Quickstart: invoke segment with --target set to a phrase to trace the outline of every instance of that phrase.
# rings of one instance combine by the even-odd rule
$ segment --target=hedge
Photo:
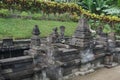
[[[120,22],[120,18],[116,16],[110,16],[110,15],[108,16],[104,15],[100,15],[93,13],[90,12],[84,9],[80,6],[76,5],[78,4],[70,3],[60,3],[49,1],[41,1],[25,0],[4,0],[0,1],[0,8],[7,9],[17,10],[24,11],[22,10],[28,11],[26,10],[33,12],[43,11],[44,14],[48,14],[52,13],[55,14],[57,13],[62,14],[67,12],[68,13],[72,14],[77,13],[77,15],[83,15],[91,19],[98,20],[100,20],[104,22],[110,23],[113,22],[111,23],[116,23]]]

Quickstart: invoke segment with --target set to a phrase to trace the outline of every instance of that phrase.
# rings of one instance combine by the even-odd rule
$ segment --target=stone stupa
[[[78,25],[78,26],[75,31],[73,36],[72,37],[72,41],[71,39],[70,45],[82,48],[84,48],[88,47],[92,37],[91,38],[91,33],[89,27],[87,18],[83,17],[79,20]]]

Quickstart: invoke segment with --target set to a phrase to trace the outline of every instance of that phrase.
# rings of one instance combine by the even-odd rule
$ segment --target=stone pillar
[[[39,34],[40,36],[40,31],[37,25],[36,24],[34,28],[33,28],[31,40],[31,49],[33,47],[37,47],[38,45],[38,48],[41,44],[40,38]]]
[[[40,36],[40,31],[37,25],[36,24],[34,28],[33,28],[31,40],[30,48],[28,52],[28,56],[29,55],[33,57],[33,61],[35,68],[36,66],[39,62],[40,57],[39,59],[40,56],[39,56],[41,52],[41,47],[40,49],[41,45],[40,37],[39,34]]]
[[[64,26],[60,26],[60,42],[63,43],[65,42],[65,38],[64,35],[65,31],[65,27]]]
[[[40,36],[38,35],[40,35],[40,31],[37,25],[36,24],[34,28],[33,28],[31,40],[30,48],[28,52],[28,55],[32,56],[33,60],[34,70],[33,80],[42,80],[40,74],[41,76],[41,72],[39,71],[43,70],[46,66],[46,60],[45,62],[46,58],[46,54],[45,52],[46,48],[46,45],[45,47],[42,45],[41,44]]]
[[[112,67],[113,61],[113,55],[115,52],[115,43],[112,39],[108,39],[107,48],[106,58],[105,61],[106,59],[105,63],[107,67]]]
[[[115,36],[114,32],[110,32],[108,35],[107,50],[109,52],[105,55],[108,55],[106,56],[107,60],[107,64],[111,64],[112,66],[113,60],[113,54],[115,54],[115,46],[116,48],[115,41]]]
[[[60,64],[59,61],[56,60],[55,56],[59,51],[57,47],[57,46],[51,44],[51,45],[48,44],[46,48],[47,48],[47,67],[46,72],[49,79],[50,77],[50,80],[63,80],[62,70],[60,66],[62,65]]]

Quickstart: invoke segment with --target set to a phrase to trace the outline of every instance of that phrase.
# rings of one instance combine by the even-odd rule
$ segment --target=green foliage
[[[36,12],[43,11],[44,14],[49,14],[53,13],[54,14],[59,13],[60,14],[68,12],[72,12],[71,13],[76,11],[76,9],[79,13],[79,6],[75,5],[77,4],[70,3],[72,4],[66,3],[60,3],[45,1],[47,2],[41,1],[36,1],[36,5],[34,2],[35,1],[31,1],[27,0],[23,3],[23,1],[21,0],[15,0],[14,3],[12,3],[13,6],[14,4],[14,9],[21,11],[24,11],[22,10],[27,11]],[[11,6],[9,6],[8,2],[5,1],[3,4],[3,5],[7,6],[3,8],[11,8],[12,10],[13,7]]]
[[[57,20],[64,21],[71,21],[70,14],[69,13],[65,13],[60,15],[58,13],[57,18]]]
[[[89,20],[89,24],[91,28],[91,29],[96,30],[97,30],[98,26],[100,26],[101,22],[99,21],[95,21],[91,19]]]
[[[7,9],[0,9],[0,16],[4,17],[8,17],[9,15],[9,10]]]
[[[20,14],[21,18],[26,18],[29,14],[26,12],[24,11]]]
[[[108,2],[111,0],[83,0],[80,2],[77,3],[82,6],[84,8],[94,13],[101,14],[103,12],[101,11],[109,7]]]
[[[80,17],[78,16],[76,12],[75,12],[71,15],[70,16],[71,20],[77,22],[78,21]]]
[[[107,1],[109,0],[102,1],[104,0],[97,1],[99,0],[95,1],[97,0],[93,1],[96,3],[94,3],[96,6],[97,7],[93,6],[95,7],[91,10],[96,10],[95,12],[99,13],[97,14],[89,12],[91,11],[84,10],[81,6],[76,5],[78,4],[70,3],[61,3],[46,1],[36,1],[36,3],[33,2],[35,1],[30,1],[26,0],[23,4],[23,1],[21,0],[15,0],[13,5],[14,5],[14,9],[17,8],[15,9],[20,11],[25,9],[25,11],[31,11],[32,13],[35,12],[33,13],[37,12],[42,11],[44,15],[48,15],[49,17],[49,14],[55,14],[53,15],[60,14],[68,13],[70,14],[74,14],[74,11],[78,16],[83,15],[84,15],[89,18],[92,19],[97,20],[95,19],[100,20],[106,22],[120,22],[120,18],[116,16],[111,16],[101,15],[102,14],[99,12],[105,9],[105,4],[109,3]],[[4,8],[8,8],[10,6],[8,5],[7,4],[6,0],[5,1],[3,4],[7,6]],[[89,6],[92,2],[88,2]],[[19,8],[16,7],[20,6],[19,7]],[[100,14],[99,16],[98,14],[99,14]]]
[[[93,0],[83,0],[79,2],[78,1],[78,5],[82,6],[83,8],[88,10],[92,12],[93,12],[93,6],[94,8],[93,3],[94,5]]]
[[[103,10],[109,7],[110,6],[106,3],[110,0],[96,0],[95,3],[96,12],[100,14],[101,14]]]
[[[28,16],[28,13],[24,11],[21,13],[21,16],[25,17]]]
[[[26,18],[30,19],[41,20],[51,20],[64,21],[72,21],[77,22],[79,20],[79,16],[75,13],[73,14],[65,13],[61,14],[57,14],[55,15],[51,13],[52,14],[47,15],[43,15],[40,13],[29,13],[24,11],[20,14],[21,18],[26,19],[24,18],[28,19]]]
[[[111,25],[105,24],[104,27],[103,31],[104,33],[108,33],[112,32],[112,30],[110,26]]]
[[[120,6],[120,0],[117,0],[117,4],[119,8]]]
[[[43,15],[39,13],[34,13],[32,16],[32,18],[37,20],[42,18]]]
[[[115,24],[116,28],[115,26],[115,30],[116,34],[120,36],[120,24]]]
[[[120,12],[120,9],[115,7],[113,8],[109,8],[111,9],[102,10],[107,14],[112,15],[119,16]]]

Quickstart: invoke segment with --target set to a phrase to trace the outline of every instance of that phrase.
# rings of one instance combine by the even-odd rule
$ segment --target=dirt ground
[[[116,66],[116,67],[108,69],[107,68],[103,68],[95,71],[95,72],[88,74],[84,76],[78,76],[71,79],[69,80],[120,80],[120,66]]]

